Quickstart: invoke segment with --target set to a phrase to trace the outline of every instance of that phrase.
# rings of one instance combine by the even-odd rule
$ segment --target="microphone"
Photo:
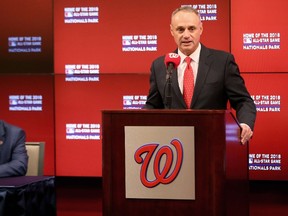
[[[173,69],[177,67],[180,63],[181,59],[179,55],[176,53],[170,53],[166,54],[164,61],[167,69],[167,72],[172,72]]]
[[[179,65],[181,60],[180,56],[176,53],[167,53],[165,57],[164,62],[166,66],[166,81],[164,94],[165,96],[165,104],[168,109],[171,109],[172,103],[172,84],[171,77],[173,69],[174,69]]]

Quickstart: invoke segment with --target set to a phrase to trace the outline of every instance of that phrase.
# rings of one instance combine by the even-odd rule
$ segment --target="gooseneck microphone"
[[[165,95],[165,104],[168,109],[171,109],[172,100],[172,96],[171,93],[172,89],[171,82],[172,84],[171,78],[173,71],[179,65],[181,60],[180,56],[176,53],[167,53],[165,57],[164,62],[166,66],[166,81],[164,93]],[[166,91],[167,89],[167,93]]]

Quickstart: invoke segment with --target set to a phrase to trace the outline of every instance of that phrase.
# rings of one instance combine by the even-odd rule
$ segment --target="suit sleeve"
[[[160,63],[157,64],[156,61],[154,61],[151,66],[150,71],[150,84],[149,95],[148,93],[146,104],[142,107],[145,109],[163,109],[164,107],[164,105],[161,94],[157,85],[156,76],[156,71],[160,72],[160,69],[157,69],[157,65]]]
[[[236,116],[240,124],[241,123],[245,123],[250,126],[250,127],[253,131],[255,122],[256,116],[256,108],[255,104],[248,91],[245,85],[245,84],[244,80],[240,74],[239,68],[235,62],[234,57],[233,55],[228,55],[226,67],[225,81],[225,85],[228,98],[232,108],[236,110]]]
[[[11,160],[8,162],[0,165],[0,177],[18,176],[22,176],[26,174],[27,170],[28,159],[26,147],[25,148],[26,135],[24,131],[20,129],[18,130],[17,130],[13,136],[11,154],[12,152]]]

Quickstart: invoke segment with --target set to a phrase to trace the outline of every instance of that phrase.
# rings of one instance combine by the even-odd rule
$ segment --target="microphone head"
[[[164,61],[167,68],[171,63],[172,63],[174,67],[177,67],[180,63],[181,59],[179,55],[176,53],[170,53],[166,54]]]

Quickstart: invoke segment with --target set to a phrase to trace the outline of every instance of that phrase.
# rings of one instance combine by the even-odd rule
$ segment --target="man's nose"
[[[185,29],[183,33],[184,38],[185,37],[189,37],[190,35],[190,33],[188,29]]]

